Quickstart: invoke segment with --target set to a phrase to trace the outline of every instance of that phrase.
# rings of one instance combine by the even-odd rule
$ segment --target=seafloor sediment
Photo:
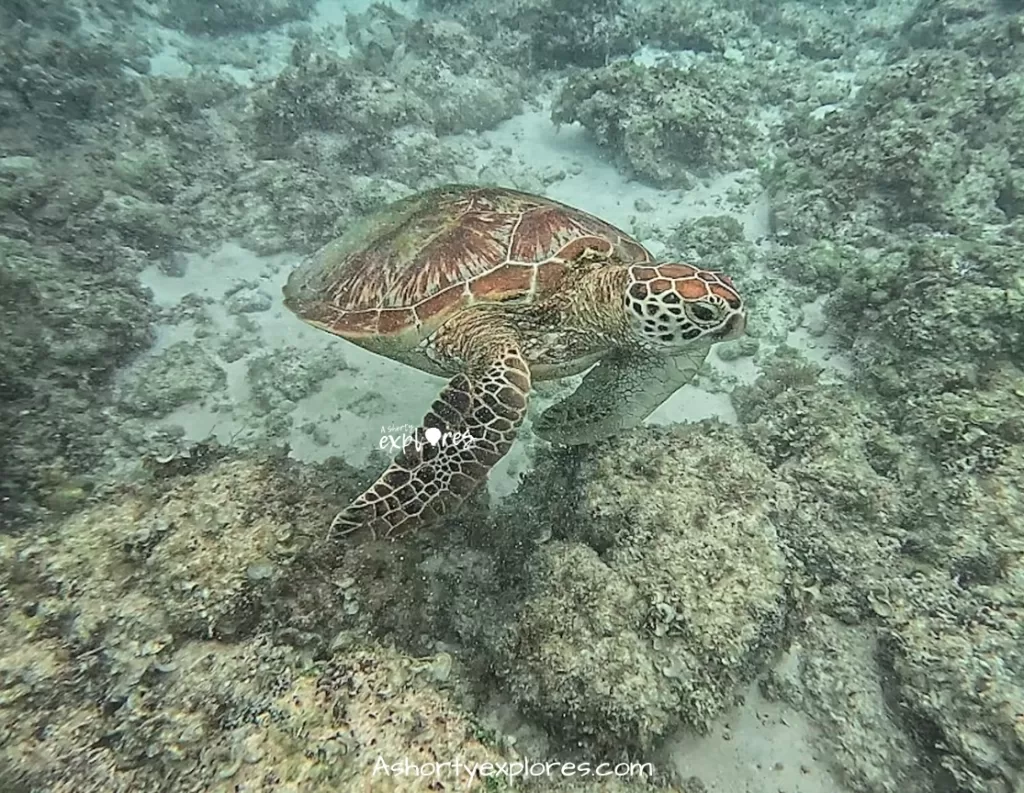
[[[804,3],[739,0],[432,0],[339,6],[310,0],[93,2],[0,6],[0,790],[20,791],[458,790],[465,780],[375,774],[378,759],[507,763],[526,758],[652,762],[629,779],[535,778],[540,789],[927,793],[1011,793],[1024,787],[1024,75],[1024,7],[1008,0]],[[587,449],[551,450],[527,427],[490,489],[445,526],[392,543],[327,541],[329,518],[380,470],[380,432],[418,420],[439,383],[304,327],[280,307],[279,284],[298,259],[390,199],[451,181],[507,184],[568,201],[626,228],[658,255],[730,272],[751,306],[748,337],[718,347],[696,379],[636,431]],[[542,384],[535,401],[542,406],[565,393],[565,385]],[[496,776],[480,789],[511,787]]]

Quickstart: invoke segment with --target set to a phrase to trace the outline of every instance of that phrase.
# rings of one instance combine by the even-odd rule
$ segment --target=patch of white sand
[[[208,256],[189,255],[185,278],[168,277],[152,266],[142,274],[143,283],[153,291],[157,304],[166,307],[177,305],[189,293],[216,300],[207,308],[216,328],[213,338],[228,334],[235,321],[221,302],[236,280],[255,282],[276,301],[269,310],[245,315],[259,328],[250,356],[286,347],[297,347],[313,355],[331,345],[344,345],[345,370],[325,380],[314,394],[296,403],[294,414],[298,425],[304,420],[319,420],[332,441],[324,446],[315,445],[307,435],[295,431],[288,439],[295,457],[306,460],[321,460],[338,453],[356,465],[365,463],[371,452],[379,446],[382,425],[410,423],[416,426],[443,381],[373,354],[300,322],[280,301],[282,286],[299,257],[284,255],[260,257],[230,242]],[[211,410],[209,405],[189,405],[170,415],[165,421],[184,425],[189,439],[199,439],[212,429],[219,439],[226,442],[243,427],[251,412],[245,372],[250,355],[224,366],[229,373],[232,410],[228,415]],[[196,326],[189,321],[176,326],[165,326],[159,335],[154,354],[182,338],[192,336]],[[368,403],[374,408],[360,409]]]
[[[820,759],[814,747],[816,731],[804,715],[790,707],[766,700],[755,685],[751,685],[744,704],[720,719],[706,736],[687,734],[671,739],[664,748],[666,760],[682,778],[699,777],[709,793],[834,793],[843,789],[825,762]]]

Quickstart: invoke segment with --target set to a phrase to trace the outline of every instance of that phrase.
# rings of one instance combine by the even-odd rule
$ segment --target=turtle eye
[[[690,306],[689,314],[697,321],[703,323],[711,323],[720,320],[720,311],[715,305],[705,302],[699,302]]]

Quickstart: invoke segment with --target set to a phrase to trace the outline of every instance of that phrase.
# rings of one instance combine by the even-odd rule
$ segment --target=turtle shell
[[[290,277],[284,290],[286,306],[311,324],[355,341],[387,336],[411,345],[428,336],[455,312],[474,303],[517,300],[527,302],[543,298],[562,286],[579,262],[614,259],[623,264],[651,261],[650,253],[624,232],[587,213],[546,198],[502,188],[488,188],[453,185],[434,189],[399,200],[356,224],[343,235],[307,259]]]

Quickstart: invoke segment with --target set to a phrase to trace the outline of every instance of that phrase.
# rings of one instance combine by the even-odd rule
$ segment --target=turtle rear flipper
[[[467,371],[452,378],[432,405],[415,434],[414,443],[407,444],[377,481],[335,517],[330,534],[347,534],[366,528],[377,538],[393,537],[412,528],[428,526],[448,515],[485,481],[490,470],[510,450],[526,412],[531,383],[529,367],[514,336],[505,329],[475,327],[466,335],[451,330],[436,342],[437,353],[467,361]]]
[[[567,445],[576,445],[597,442],[637,426],[677,390],[691,380],[705,359],[708,346],[700,346],[693,349],[671,355],[639,348],[622,348],[605,357],[588,372],[575,392],[545,410],[533,425],[536,433],[549,442]]]

